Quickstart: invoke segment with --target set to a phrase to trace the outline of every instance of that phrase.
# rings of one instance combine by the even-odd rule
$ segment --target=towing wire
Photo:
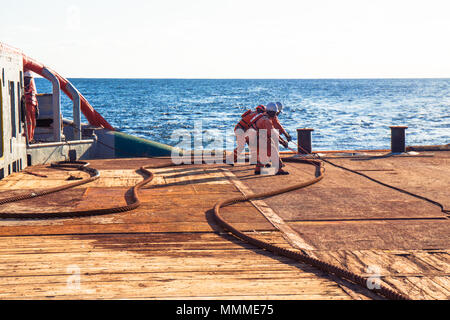
[[[149,171],[142,167],[141,170],[147,177],[137,184],[132,187],[131,201],[127,205],[108,208],[87,210],[50,212],[40,213],[28,213],[30,212],[20,213],[16,212],[12,213],[8,212],[0,213],[0,219],[17,219],[21,220],[36,219],[44,219],[67,218],[103,215],[124,212],[136,209],[140,204],[137,191],[143,186],[153,179],[153,174]],[[0,205],[4,204],[33,198],[49,194],[58,192],[72,188],[97,180],[100,176],[99,171],[96,169],[88,167],[90,163],[82,161],[63,161],[50,164],[52,168],[67,170],[77,170],[89,173],[90,177],[85,179],[81,180],[65,185],[39,191],[27,193],[2,199],[0,199]]]
[[[374,182],[397,191],[425,201],[439,207],[442,213],[446,214],[450,214],[450,210],[444,208],[444,206],[440,203],[434,200],[428,198],[408,191],[385,183],[381,181],[371,177],[361,172],[339,165],[336,164],[326,159],[321,158],[321,160],[335,167],[348,171],[366,178]]]
[[[284,162],[295,162],[313,164],[319,169],[319,173],[314,179],[277,190],[244,196],[235,197],[220,201],[214,205],[214,217],[218,224],[237,238],[243,241],[265,250],[269,251],[275,254],[289,258],[299,262],[308,264],[330,274],[343,278],[361,286],[367,288],[367,279],[353,272],[308,255],[306,251],[294,251],[277,246],[248,235],[237,229],[223,218],[220,213],[220,208],[234,204],[248,201],[254,199],[260,199],[274,196],[307,187],[318,182],[324,178],[324,171],[323,162],[319,160],[292,158],[285,158]],[[388,299],[397,300],[408,300],[408,297],[389,288],[382,284],[377,288],[371,289],[376,293]]]
[[[277,246],[250,236],[237,229],[220,215],[220,208],[242,202],[270,197],[304,188],[314,184],[323,179],[325,169],[323,163],[326,162],[332,165],[336,165],[313,154],[316,158],[312,159],[291,157],[282,159],[286,162],[306,163],[316,166],[316,177],[311,180],[276,190],[245,196],[236,197],[220,201],[215,204],[213,212],[216,222],[223,228],[239,239],[250,244],[278,255],[284,256],[299,262],[308,264],[321,270],[352,282],[366,288],[368,279],[353,272],[311,256],[305,251],[294,251]],[[173,166],[175,164],[171,163],[158,166],[143,166],[139,169],[146,176],[143,180],[132,187],[132,194],[130,203],[124,206],[119,206],[108,208],[65,212],[27,213],[0,213],[0,219],[46,219],[80,217],[118,213],[136,209],[141,203],[138,197],[138,190],[151,181],[155,175],[147,169]],[[51,164],[52,168],[67,170],[79,170],[89,173],[90,177],[79,181],[62,186],[16,196],[0,199],[0,205],[13,202],[37,197],[65,190],[97,180],[100,176],[99,170],[88,167],[89,163],[81,161],[63,161]],[[371,290],[377,294],[386,298],[396,300],[406,300],[410,298],[381,284],[375,288]],[[351,171],[359,174],[364,175],[356,171]],[[343,169],[350,170],[350,169],[342,167]]]
[[[376,179],[356,170],[336,164],[327,159],[325,159],[316,153],[310,153],[302,147],[296,143],[300,151],[300,149],[306,154],[310,154],[317,159],[318,159],[340,169],[359,175],[367,179],[383,186],[411,196],[430,203],[440,208],[441,212],[448,216],[450,214],[450,210],[444,208],[442,204],[436,201],[426,197],[413,193],[401,188],[388,184]],[[387,155],[377,156],[371,159],[385,158],[387,156],[396,154],[388,154]],[[287,148],[297,154],[297,151],[289,147]],[[308,158],[303,158],[306,160]]]

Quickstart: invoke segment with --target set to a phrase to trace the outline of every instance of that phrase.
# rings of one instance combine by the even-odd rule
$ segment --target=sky
[[[256,0],[124,0],[36,1],[23,0],[3,2],[0,8],[0,41],[21,49],[27,54],[67,77],[159,78],[450,78],[450,1],[446,0],[309,0]]]

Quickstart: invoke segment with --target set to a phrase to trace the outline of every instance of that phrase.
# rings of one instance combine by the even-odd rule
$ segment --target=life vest
[[[241,119],[238,123],[235,128],[235,130],[238,128],[242,129],[244,132],[251,128],[255,128],[255,123],[265,114],[263,113],[257,113],[256,111],[248,110],[243,114],[242,113]]]
[[[24,97],[25,95],[26,104],[32,106],[37,106],[38,104],[38,102],[36,96],[36,89],[34,80],[31,80],[28,87],[25,88]]]

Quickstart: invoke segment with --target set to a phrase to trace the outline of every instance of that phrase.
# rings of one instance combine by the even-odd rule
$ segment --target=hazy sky
[[[13,45],[67,77],[249,78],[354,78],[377,77],[450,77],[450,0],[444,0],[329,0],[269,0],[182,0],[138,1],[87,0],[75,1],[3,1],[0,10],[0,41]]]

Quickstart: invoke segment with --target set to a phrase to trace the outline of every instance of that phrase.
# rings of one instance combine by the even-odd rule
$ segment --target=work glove
[[[292,137],[289,135],[290,134],[286,132],[286,137],[288,142],[292,141]]]

